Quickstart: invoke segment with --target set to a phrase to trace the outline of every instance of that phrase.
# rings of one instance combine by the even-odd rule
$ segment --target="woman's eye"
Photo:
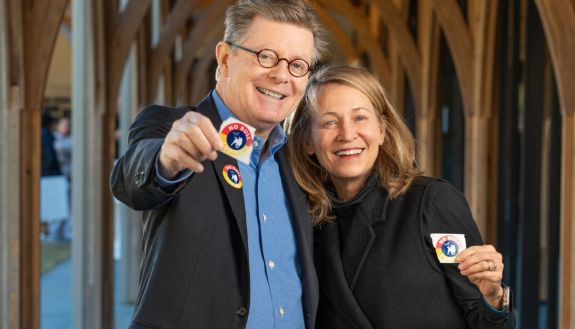
[[[358,121],[363,121],[368,119],[368,116],[364,115],[360,115],[356,116],[355,120]]]
[[[323,121],[322,124],[323,127],[332,127],[337,125],[337,121],[335,120],[326,120],[328,121]]]

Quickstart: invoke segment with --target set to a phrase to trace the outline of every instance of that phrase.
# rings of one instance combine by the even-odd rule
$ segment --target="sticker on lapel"
[[[225,166],[224,166],[222,174],[227,183],[229,184],[233,187],[239,189],[242,187],[242,178],[238,169],[233,165],[227,165]]]
[[[255,131],[256,129],[234,118],[229,118],[222,123],[219,131],[221,139],[224,145],[222,152],[234,158],[247,164],[250,164],[250,158],[253,148],[252,144]]]
[[[455,263],[455,257],[462,251],[466,249],[466,242],[464,234],[434,233],[430,234],[432,241],[432,243],[436,251],[437,256],[441,264],[442,263]]]

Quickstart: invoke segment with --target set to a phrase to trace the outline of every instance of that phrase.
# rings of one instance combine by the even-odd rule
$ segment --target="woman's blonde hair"
[[[379,172],[379,183],[388,190],[390,198],[396,198],[406,191],[415,177],[421,174],[416,163],[415,141],[402,117],[393,106],[378,80],[364,68],[340,63],[332,63],[317,69],[311,76],[306,89],[305,95],[298,108],[285,124],[289,135],[287,146],[290,164],[297,182],[308,195],[311,206],[311,212],[315,224],[331,220],[331,203],[324,185],[329,182],[329,173],[321,167],[314,155],[307,155],[306,146],[311,144],[311,131],[318,104],[317,97],[322,87],[329,84],[339,84],[353,88],[363,93],[370,101],[374,107],[385,130],[384,142],[380,149],[373,169]]]

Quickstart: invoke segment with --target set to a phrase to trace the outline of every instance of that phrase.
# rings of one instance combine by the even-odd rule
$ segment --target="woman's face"
[[[385,132],[380,122],[378,113],[368,98],[361,92],[354,88],[339,84],[332,83],[322,87],[318,94],[318,104],[311,128],[311,142],[306,146],[309,155],[315,154],[319,162],[327,171],[340,199],[345,200],[351,198],[360,191],[370,174],[378,155],[380,145],[383,144]]]

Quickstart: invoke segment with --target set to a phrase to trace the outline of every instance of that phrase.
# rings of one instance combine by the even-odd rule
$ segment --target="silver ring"
[[[497,267],[493,260],[487,260],[488,264],[488,270],[492,272],[495,271],[496,271]]]

